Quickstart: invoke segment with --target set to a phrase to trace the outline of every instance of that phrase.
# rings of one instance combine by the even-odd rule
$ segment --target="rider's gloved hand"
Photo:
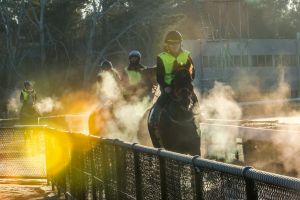
[[[164,90],[164,92],[168,94],[171,93],[172,90],[171,87],[165,87]]]

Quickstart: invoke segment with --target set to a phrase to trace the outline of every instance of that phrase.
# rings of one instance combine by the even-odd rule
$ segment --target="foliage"
[[[279,0],[243,0],[239,1],[217,0],[210,1],[202,0],[13,0],[0,0],[0,93],[4,104],[11,91],[16,87],[20,87],[22,82],[28,78],[45,82],[36,84],[44,85],[44,91],[56,92],[46,87],[59,88],[62,84],[66,89],[90,83],[93,79],[94,73],[97,69],[97,65],[104,59],[110,59],[118,68],[123,68],[127,61],[127,53],[134,48],[141,51],[143,55],[143,62],[149,66],[155,65],[155,56],[161,50],[163,38],[166,32],[171,29],[177,29],[183,33],[185,39],[207,38],[211,39],[248,37],[253,38],[295,38],[296,32],[300,32],[300,0],[285,1]],[[48,75],[56,71],[62,79],[53,83],[53,77]]]

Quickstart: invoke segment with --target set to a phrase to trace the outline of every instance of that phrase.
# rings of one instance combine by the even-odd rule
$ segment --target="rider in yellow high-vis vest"
[[[147,68],[140,63],[141,58],[141,54],[139,51],[135,50],[134,50],[130,52],[128,56],[129,60],[129,64],[125,69],[126,76],[125,74],[125,76],[127,80],[127,84],[130,86],[135,86],[141,83],[142,71],[146,69]]]
[[[23,103],[23,107],[24,105],[33,106],[35,104],[36,100],[36,93],[34,89],[33,90],[32,85],[29,81],[25,81],[24,83],[24,87],[21,92],[20,97],[20,101]]]
[[[140,63],[141,61],[141,54],[138,50],[134,50],[129,53],[128,59],[129,57],[129,65],[125,68],[122,79],[123,79],[125,89],[124,93],[124,97],[128,100],[139,100],[144,97],[148,96],[151,94],[153,82],[151,74],[152,74],[152,70],[151,70]]]
[[[21,92],[20,96],[20,100],[22,104],[22,106],[20,112],[20,118],[21,120],[25,120],[25,118],[34,118],[38,116],[39,114],[35,107],[36,99],[37,99],[36,95],[36,91],[34,90],[32,85],[29,81],[25,81],[24,83],[24,87]],[[23,121],[24,123],[26,122],[24,121]]]
[[[191,57],[189,52],[183,49],[182,48],[182,35],[177,31],[171,31],[166,35],[165,42],[165,47],[163,52],[158,55],[157,60],[157,73],[156,75],[158,84],[160,85],[161,95],[157,100],[152,113],[151,117],[149,121],[154,127],[158,125],[159,119],[162,109],[170,100],[169,95],[172,91],[171,86],[172,81],[174,77],[174,71],[178,68],[184,67],[189,70],[192,80],[193,80],[195,76],[195,71]],[[196,99],[195,93],[193,98]]]

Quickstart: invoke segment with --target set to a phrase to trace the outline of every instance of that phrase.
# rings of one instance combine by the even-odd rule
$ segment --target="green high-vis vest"
[[[24,90],[24,88],[21,92],[23,97],[23,102],[28,103],[34,103],[35,99],[36,92],[34,90],[30,91]]]
[[[126,72],[128,76],[130,86],[131,85],[136,85],[140,83],[141,79],[141,73],[140,71],[130,70],[126,69]]]
[[[176,57],[166,52],[162,52],[159,56],[161,59],[164,65],[165,75],[164,80],[166,84],[170,85],[172,81],[174,78],[173,69],[174,71],[174,64],[176,60],[179,65],[184,65],[188,62],[188,58],[190,54],[191,53],[185,50],[184,50]]]
[[[21,92],[23,96],[24,101],[28,101],[29,99],[30,94],[26,91],[22,90]]]

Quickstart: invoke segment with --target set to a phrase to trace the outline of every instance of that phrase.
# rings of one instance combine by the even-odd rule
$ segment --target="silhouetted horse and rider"
[[[148,121],[148,127],[151,139],[154,147],[159,148],[164,148],[168,150],[186,154],[196,155],[200,155],[200,131],[198,128],[196,117],[194,112],[197,105],[197,100],[194,95],[191,77],[189,73],[184,67],[176,71],[171,87],[172,87],[172,91],[169,95],[170,100],[168,104],[164,106],[161,113],[155,128],[151,122],[150,123],[154,110],[154,108],[151,109],[149,114]]]

